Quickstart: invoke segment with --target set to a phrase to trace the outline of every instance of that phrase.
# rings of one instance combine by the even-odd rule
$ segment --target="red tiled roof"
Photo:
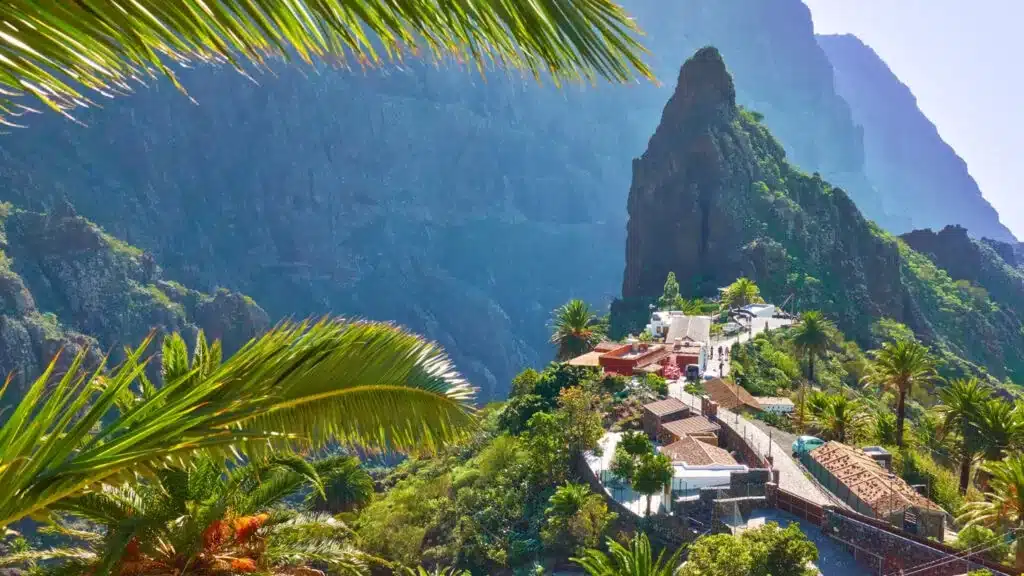
[[[730,453],[725,450],[689,436],[685,436],[679,440],[662,448],[661,451],[675,462],[681,462],[693,466],[704,466],[717,464],[722,465],[733,465],[738,464]]]
[[[579,366],[596,367],[600,366],[599,359],[603,353],[595,350],[581,355],[571,359],[568,361],[568,365]]]
[[[735,383],[726,381],[720,378],[715,378],[704,383],[704,387],[708,396],[722,408],[729,410],[742,406],[746,406],[761,411],[761,406],[757,401],[747,390]]]
[[[656,416],[663,416],[683,411],[688,411],[689,407],[677,398],[667,398],[662,400],[647,404],[643,406],[644,410],[650,412]]]
[[[829,472],[880,517],[887,517],[892,513],[913,506],[932,508],[939,507],[919,494],[902,479],[888,472],[874,460],[861,451],[841,443],[832,441],[810,452],[808,456]]]
[[[698,434],[710,432],[716,432],[720,429],[719,425],[710,421],[705,416],[694,416],[680,420],[661,424],[662,428],[680,438],[692,434]]]

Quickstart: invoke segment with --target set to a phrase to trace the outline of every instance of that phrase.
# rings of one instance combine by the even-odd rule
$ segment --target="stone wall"
[[[996,575],[1008,575],[1012,573],[1011,568],[979,559],[967,559],[959,557],[956,550],[947,546],[915,537],[907,533],[901,533],[878,521],[873,522],[867,518],[854,518],[852,513],[826,508],[822,528],[825,534],[847,546],[859,562],[873,572],[880,571],[885,574],[897,573],[901,570],[911,571],[917,569],[922,576],[954,576],[980,569],[986,569]]]
[[[720,446],[731,452],[735,452],[741,461],[752,468],[769,468],[764,456],[753,449],[743,436],[743,429],[735,430],[729,425],[716,417],[709,416],[705,413],[708,418],[718,423],[721,427],[719,434],[720,442]]]

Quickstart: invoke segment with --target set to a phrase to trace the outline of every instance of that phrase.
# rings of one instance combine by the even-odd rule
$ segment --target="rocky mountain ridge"
[[[836,90],[850,106],[854,121],[863,128],[866,174],[885,194],[881,197],[885,214],[902,216],[903,222],[894,221],[887,228],[896,233],[925,228],[939,229],[951,224],[961,225],[977,238],[986,237],[1005,242],[1016,242],[1015,236],[1000,222],[998,213],[984,198],[966,163],[941,136],[936,127],[918,107],[916,98],[873,50],[853,35],[826,35],[817,37],[834,68]]]
[[[50,212],[69,199],[77,210],[115,236],[148,252],[163,268],[165,277],[208,292],[221,285],[252,295],[274,319],[333,313],[396,321],[441,343],[486,399],[504,396],[511,377],[524,365],[542,366],[554,356],[546,324],[553,308],[576,296],[602,307],[620,292],[631,158],[641,154],[658,121],[682,62],[702,45],[717,45],[733,67],[738,102],[760,112],[795,164],[843,186],[864,212],[888,226],[880,192],[865,174],[862,135],[845,101],[837,94],[830,61],[815,40],[810,12],[800,0],[623,0],[644,30],[653,65],[665,85],[567,87],[561,90],[496,70],[485,78],[454,66],[435,67],[414,61],[380,70],[282,69],[251,82],[228,70],[202,67],[180,74],[197,106],[165,82],[80,113],[84,128],[55,115],[30,119],[33,127],[0,140],[0,199],[34,211]]]
[[[754,278],[770,301],[781,302],[792,295],[797,309],[823,309],[850,336],[867,345],[873,340],[872,323],[886,317],[904,323],[936,348],[985,368],[999,378],[1024,376],[1024,338],[1021,321],[1005,302],[959,284],[932,261],[869,221],[842,189],[834,187],[817,174],[808,175],[790,165],[780,144],[761,123],[758,113],[738,108],[733,81],[718,50],[705,47],[683,65],[677,87],[643,156],[635,160],[628,204],[629,220],[622,302],[617,306],[620,318],[632,308],[643,310],[648,300],[660,294],[667,273],[674,271],[684,291],[693,296],[709,296],[738,276]]]
[[[207,295],[165,279],[152,256],[115,238],[76,213],[66,203],[50,214],[27,211],[2,205],[0,283],[0,373],[13,375],[15,386],[19,388],[41,373],[60,350],[62,366],[82,349],[89,349],[89,362],[95,363],[106,353],[116,362],[125,346],[136,346],[151,332],[161,333],[178,332],[191,342],[200,328],[211,338],[221,339],[227,351],[238,349],[244,342],[270,328],[268,315],[248,297],[223,289]],[[160,349],[156,343],[149,351],[156,354]]]

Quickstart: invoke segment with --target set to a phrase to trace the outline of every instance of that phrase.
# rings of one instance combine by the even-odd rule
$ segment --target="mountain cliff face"
[[[778,302],[793,294],[799,309],[821,309],[836,320],[844,331],[863,342],[870,342],[872,321],[885,317],[901,321],[937,347],[985,367],[997,376],[1023,374],[1021,319],[987,295],[957,284],[931,261],[865,219],[846,193],[817,176],[802,173],[787,162],[783,148],[760,122],[758,114],[737,107],[733,82],[718,50],[705,47],[682,67],[677,87],[643,156],[635,161],[628,203],[629,219],[623,294],[626,304],[659,295],[667,273],[673,271],[690,295],[710,295],[742,274],[755,279],[769,299]]]
[[[1015,241],[1013,234],[1000,222],[998,213],[983,197],[964,160],[943,140],[934,124],[922,113],[912,92],[895,76],[882,59],[859,39],[851,35],[818,35],[818,41],[834,67],[837,92],[850,104],[855,121],[864,131],[865,168],[868,176],[884,194],[882,210],[887,214],[904,216],[904,222],[894,220],[890,230],[898,233],[920,228],[941,228],[952,223],[964,226],[976,237],[987,237],[1006,242]]]
[[[409,62],[405,67],[365,72],[282,69],[254,84],[229,71],[201,68],[181,74],[198,107],[165,83],[79,114],[86,129],[54,115],[31,118],[31,128],[0,140],[0,198],[37,211],[50,211],[67,199],[86,217],[154,256],[168,277],[206,291],[223,285],[252,295],[274,319],[334,313],[397,321],[442,343],[485,398],[504,396],[511,376],[524,365],[543,365],[553,356],[546,325],[551,309],[576,296],[601,306],[619,292],[631,157],[641,154],[673,86],[638,85],[556,89],[496,71],[484,80],[471,71]],[[810,13],[799,0],[625,0],[644,30],[658,76],[671,81],[685,58],[707,43],[719,46],[736,73],[737,100],[765,114],[764,123],[778,134],[794,164],[843,185],[867,214],[888,226],[879,195],[863,172],[862,137],[845,102],[836,94],[829,60],[815,41]]]
[[[0,374],[13,374],[17,388],[39,375],[57,352],[63,350],[60,366],[84,348],[90,349],[89,361],[95,363],[107,352],[115,362],[125,346],[137,346],[149,333],[179,332],[192,342],[200,328],[211,338],[221,339],[229,352],[270,327],[267,314],[250,299],[223,289],[210,296],[164,279],[152,256],[109,235],[64,204],[56,212],[45,214],[15,209],[5,203],[2,215],[2,258],[0,268]],[[155,344],[150,352],[159,352]]]

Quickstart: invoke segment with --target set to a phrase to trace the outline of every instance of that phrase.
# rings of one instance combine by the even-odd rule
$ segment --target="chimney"
[[[718,404],[714,402],[706,395],[701,397],[701,408],[702,414],[710,420],[714,421],[717,420],[717,412]]]

